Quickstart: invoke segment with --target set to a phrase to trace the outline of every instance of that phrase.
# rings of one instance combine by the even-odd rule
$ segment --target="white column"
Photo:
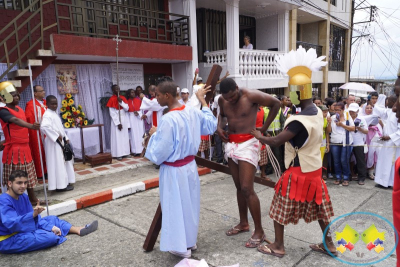
[[[189,24],[190,36],[189,41],[190,39],[190,45],[192,48],[192,61],[187,63],[186,62],[187,78],[187,87],[190,91],[192,88],[192,86],[195,69],[198,68],[198,56],[197,52],[198,48],[197,43],[197,37],[196,14],[196,0],[183,0],[182,3],[183,3],[183,7],[184,15],[189,16]]]
[[[239,70],[239,10],[239,0],[225,0],[226,4],[226,16],[227,38],[227,69],[230,73],[230,77],[233,78],[237,77],[241,77]]]
[[[288,52],[289,48],[289,11],[285,11],[284,13],[278,14],[278,50],[281,51]]]

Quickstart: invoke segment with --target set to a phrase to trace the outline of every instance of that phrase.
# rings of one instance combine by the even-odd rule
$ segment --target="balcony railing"
[[[241,75],[245,78],[282,78],[283,74],[278,70],[275,63],[275,59],[277,55],[283,54],[283,52],[278,52],[262,50],[255,50],[239,49],[239,71]],[[220,50],[218,51],[208,52],[204,53],[207,59],[207,65],[212,66],[213,64],[226,65],[227,59],[227,50]]]
[[[322,46],[309,43],[300,41],[298,41],[296,42],[296,46],[298,49],[300,45],[307,50],[311,48],[314,48],[316,51],[318,57],[322,56]]]
[[[182,45],[190,45],[189,17],[182,15],[153,10],[149,10],[129,5],[120,4],[116,2],[95,0],[85,1],[71,1],[55,0],[56,4],[56,11],[58,26],[58,33],[104,38],[112,38],[117,34],[123,39],[128,39],[152,42],[158,42]]]

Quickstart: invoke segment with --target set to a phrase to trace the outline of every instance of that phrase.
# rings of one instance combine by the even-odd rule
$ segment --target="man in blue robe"
[[[20,253],[43,249],[63,243],[66,239],[66,234],[75,234],[83,236],[97,230],[98,224],[97,220],[83,227],[79,227],[73,226],[69,223],[54,216],[50,216],[42,218],[39,214],[45,209],[38,204],[34,209],[32,206],[27,195],[24,193],[27,187],[28,180],[26,171],[20,170],[15,170],[11,172],[8,182],[8,191],[4,194],[0,195],[0,253],[8,254],[15,253]]]
[[[197,109],[180,104],[176,98],[176,84],[170,81],[166,81],[159,84],[156,89],[157,101],[162,106],[168,106],[169,112],[163,116],[157,128],[153,127],[150,131],[151,137],[146,152],[145,157],[157,165],[161,165],[159,179],[160,199],[162,211],[162,222],[160,251],[168,251],[175,255],[187,258],[191,256],[191,250],[197,249],[196,245],[199,221],[200,203],[200,182],[194,157],[197,153],[201,139],[201,135],[213,134],[217,127],[217,120],[207,105],[204,97],[206,93],[210,91],[209,86],[205,89],[203,85],[196,94],[202,106],[202,110]]]

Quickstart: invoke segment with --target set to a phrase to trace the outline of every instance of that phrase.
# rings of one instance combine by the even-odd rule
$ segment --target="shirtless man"
[[[253,137],[250,132],[255,126],[258,106],[265,106],[271,109],[263,127],[259,130],[264,133],[277,114],[280,108],[280,101],[268,94],[256,90],[240,89],[232,78],[226,78],[220,84],[220,91],[222,95],[217,102],[220,108],[219,121],[217,132],[222,141],[226,142],[225,151],[225,157],[232,172],[232,176],[237,190],[237,198],[240,217],[240,223],[226,232],[228,236],[236,235],[241,232],[249,232],[249,226],[247,209],[249,209],[255,224],[255,230],[252,236],[247,242],[245,246],[249,248],[254,248],[264,241],[265,237],[261,222],[260,203],[257,195],[254,190],[254,177],[259,159],[259,153],[261,146],[258,140]],[[223,130],[228,122],[228,132]]]

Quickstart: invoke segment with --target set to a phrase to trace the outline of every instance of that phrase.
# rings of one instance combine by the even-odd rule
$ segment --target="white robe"
[[[217,120],[208,107],[201,110],[186,107],[180,111],[171,111],[164,115],[158,125],[156,133],[151,136],[146,152],[145,157],[157,165],[161,165],[159,178],[160,199],[162,210],[162,223],[160,247],[160,251],[171,251],[186,252],[188,248],[194,246],[197,240],[200,206],[200,183],[196,164],[194,160],[184,166],[176,167],[163,164],[165,162],[172,162],[196,155],[200,144],[200,135],[209,135],[215,132],[217,125]]]
[[[137,111],[139,115],[135,116],[134,112],[128,112],[129,119],[130,125],[129,135],[131,151],[132,153],[137,154],[142,153],[143,149],[143,137],[145,130],[144,126],[144,122],[141,118],[142,114],[143,116],[143,112],[144,111],[141,110]]]
[[[129,134],[128,129],[130,126],[130,124],[127,112],[129,108],[127,103],[122,102],[118,104],[123,108],[120,110],[121,118],[122,129],[121,131],[117,128],[120,123],[119,118],[119,111],[114,108],[109,107],[109,112],[112,120],[111,123],[111,151],[112,157],[121,157],[126,156],[130,154],[129,138]]]
[[[146,121],[150,124],[153,124],[153,120],[152,115],[153,115],[153,111],[157,112],[157,120],[158,124],[161,120],[162,115],[163,117],[163,112],[167,107],[168,106],[161,107],[163,106],[160,106],[156,98],[154,98],[151,100],[145,97],[142,99],[142,103],[140,109],[141,111],[147,110],[147,113],[145,114],[147,117]]]
[[[386,141],[382,141],[382,145],[377,162],[375,172],[375,183],[379,184],[385,187],[393,186],[394,182],[395,162],[398,157],[400,157],[400,125],[398,124],[396,114],[390,109],[374,106],[374,114],[378,115],[384,123],[383,132],[383,136],[389,136],[390,140]],[[396,149],[395,146],[399,146]]]
[[[69,140],[65,132],[60,118],[57,113],[50,109],[47,109],[43,116],[41,124],[40,129],[45,136],[44,145],[48,178],[48,190],[63,189],[67,187],[69,183],[75,183],[75,175],[73,165],[73,159],[69,161],[65,161],[62,149],[60,145],[56,142],[59,136],[60,135],[67,140]]]

